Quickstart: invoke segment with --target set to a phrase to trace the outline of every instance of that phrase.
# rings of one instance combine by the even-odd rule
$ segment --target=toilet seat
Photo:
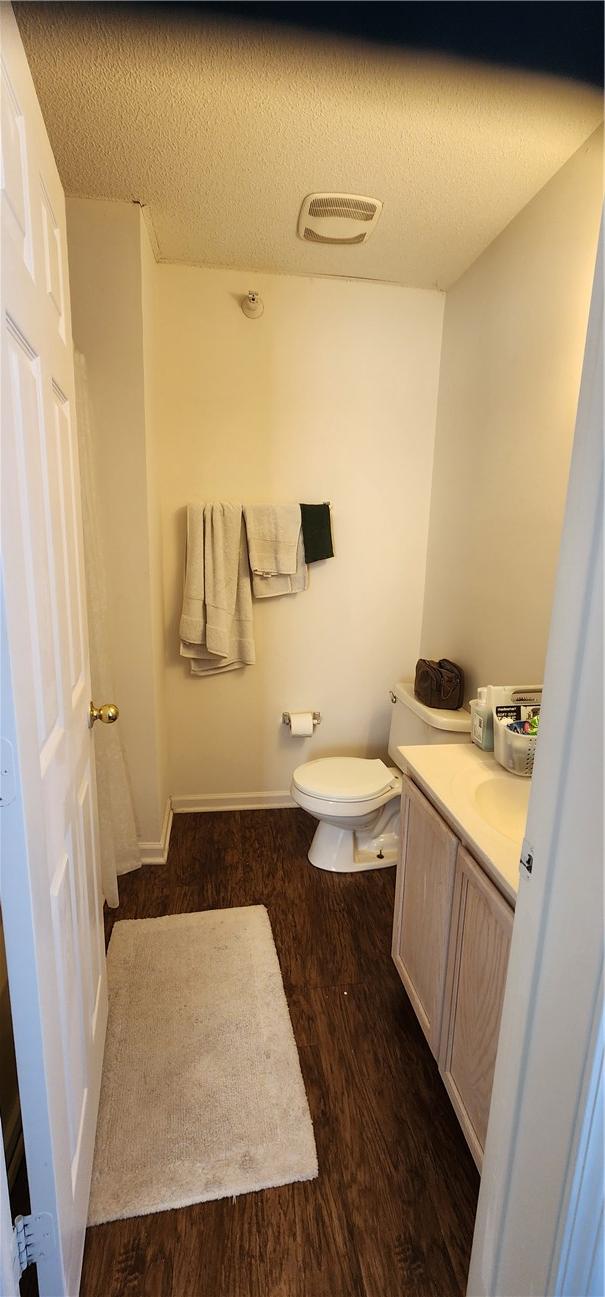
[[[300,792],[313,799],[342,803],[365,803],[380,798],[396,785],[396,772],[391,770],[379,759],[367,759],[352,757],[327,757],[308,762],[298,767],[293,774],[293,784]]]
[[[328,819],[348,822],[353,828],[367,823],[369,815],[401,794],[402,778],[400,771],[388,767],[380,760],[356,758],[324,758],[301,765],[293,772],[291,790],[295,801],[319,820]]]

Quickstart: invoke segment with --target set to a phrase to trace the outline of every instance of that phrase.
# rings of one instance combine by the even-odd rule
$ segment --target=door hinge
[[[51,1255],[55,1247],[54,1219],[50,1213],[38,1213],[25,1216],[20,1215],[16,1217],[13,1229],[13,1267],[17,1282],[29,1266]]]
[[[524,839],[522,845],[520,860],[520,865],[526,876],[531,877],[533,869],[533,862],[534,854],[533,847],[528,843],[527,839]]]

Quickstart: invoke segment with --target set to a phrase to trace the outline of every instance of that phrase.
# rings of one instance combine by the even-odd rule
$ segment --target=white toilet
[[[469,742],[470,733],[470,713],[462,710],[456,712],[429,708],[415,698],[413,684],[403,682],[396,685],[390,694],[393,703],[388,746],[389,754],[397,767],[387,766],[382,760],[351,757],[327,757],[308,762],[296,768],[292,776],[291,793],[292,799],[319,821],[308,855],[310,862],[320,869],[337,872],[356,872],[385,867],[396,864],[399,841],[399,814],[404,762],[398,750],[400,746],[435,743]]]

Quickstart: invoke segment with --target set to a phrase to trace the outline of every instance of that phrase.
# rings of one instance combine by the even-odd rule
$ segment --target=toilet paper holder
[[[291,713],[285,710],[282,714],[282,723],[289,726],[291,725]],[[313,711],[312,715],[314,728],[321,723],[321,713],[318,711]]]

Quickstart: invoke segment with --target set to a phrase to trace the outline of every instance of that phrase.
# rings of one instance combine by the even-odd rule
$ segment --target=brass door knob
[[[97,706],[91,700],[89,708],[89,728],[91,728],[98,719],[105,724],[112,724],[119,718],[119,710],[116,704],[108,703]]]

